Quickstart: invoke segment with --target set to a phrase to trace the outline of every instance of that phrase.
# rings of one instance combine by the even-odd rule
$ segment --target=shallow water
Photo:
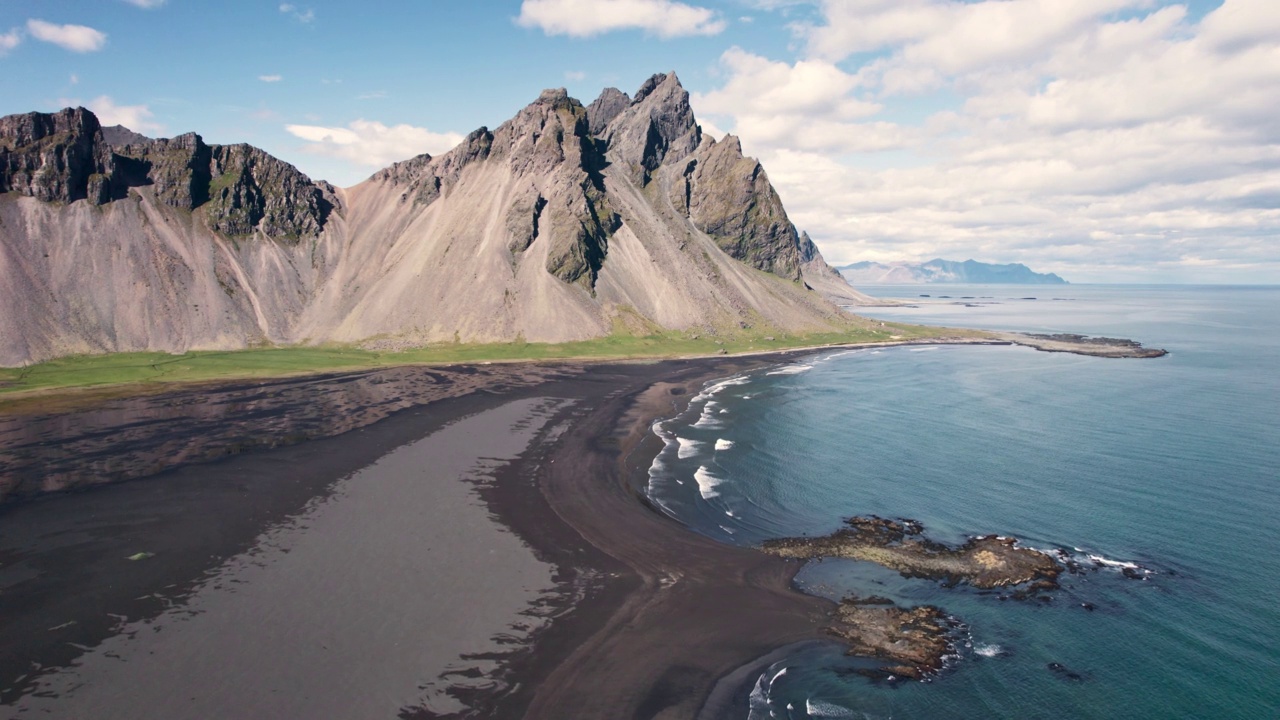
[[[1095,568],[1067,579],[1049,603],[1008,601],[964,587],[949,589],[852,560],[811,563],[796,581],[807,591],[835,598],[852,593],[885,595],[905,604],[936,603],[969,626],[951,667],[931,682],[876,685],[848,671],[860,662],[842,657],[837,646],[813,648],[776,663],[754,701],[759,717],[939,717],[1266,717],[1280,706],[1280,614],[1274,604],[1280,578],[1280,430],[1273,417],[1280,390],[1280,288],[1073,286],[1061,287],[871,288],[872,293],[898,297],[947,294],[975,306],[944,304],[866,310],[873,317],[931,324],[1130,337],[1172,353],[1157,360],[1106,360],[1008,347],[920,347],[840,352],[712,385],[682,416],[655,428],[670,441],[651,469],[650,496],[668,512],[702,532],[730,543],[755,544],[765,538],[831,532],[849,515],[873,514],[918,518],[933,538],[956,543],[973,534],[1013,534],[1032,547],[1061,550]],[[1140,564],[1139,580],[1124,577],[1117,562]]]

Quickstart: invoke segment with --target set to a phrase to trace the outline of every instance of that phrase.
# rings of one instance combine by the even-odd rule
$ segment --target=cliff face
[[[292,240],[317,234],[322,230],[334,205],[332,189],[325,184],[318,185],[292,166],[250,145],[206,145],[198,134],[190,133],[170,139],[135,141],[113,147],[116,156],[130,162],[135,177],[142,178],[134,185],[153,184],[156,199],[174,208],[203,211],[213,231],[229,236],[247,236],[259,231],[269,237]]]
[[[97,117],[83,108],[68,109],[53,114],[31,113],[0,118],[0,192],[12,192],[47,202],[68,203],[83,199],[99,205],[122,196],[123,189],[111,153],[104,145]]]
[[[152,140],[118,127],[104,133],[88,110],[0,119],[0,247],[0,299],[25,311],[0,318],[0,364],[12,365],[73,352],[244,347],[249,344],[342,341],[397,347],[433,342],[570,341],[627,331],[645,333],[663,328],[716,334],[751,327],[787,332],[831,329],[848,320],[813,290],[829,295],[833,274],[808,238],[797,233],[759,163],[743,156],[736,138],[716,142],[702,135],[679,80],[673,74],[653,76],[632,97],[610,88],[587,108],[561,90],[549,90],[497,129],[479,128],[450,152],[399,162],[346,191],[312,181],[291,166],[249,145],[208,145],[196,134]]]
[[[13,192],[46,202],[69,203],[84,199],[97,206],[127,197],[129,188],[151,186],[156,199],[170,206],[186,210],[202,209],[213,231],[232,236],[247,236],[259,231],[269,237],[294,238],[319,234],[332,208],[332,191],[317,185],[292,166],[248,145],[209,146],[194,132],[171,139],[152,140],[117,126],[104,133],[95,115],[82,107],[51,114],[31,113],[0,118],[0,191]]]

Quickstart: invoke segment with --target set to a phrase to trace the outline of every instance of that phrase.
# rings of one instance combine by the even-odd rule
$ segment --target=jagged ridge
[[[665,328],[712,334],[748,328],[809,332],[843,326],[850,320],[810,289],[840,297],[839,281],[807,236],[797,233],[759,163],[743,156],[738,140],[705,138],[676,75],[654,75],[632,97],[610,88],[586,108],[562,90],[549,90],[494,131],[480,127],[450,152],[398,162],[346,191],[311,181],[293,167],[247,145],[207,145],[195,134],[154,141],[122,128],[100,129],[89,111],[69,109],[53,116],[12,116],[0,122],[0,187],[11,193],[0,198],[0,297],[29,312],[0,320],[0,364],[14,364],[73,352],[242,347],[250,343],[361,342],[389,348],[433,342],[564,341]],[[236,242],[251,233],[285,242]]]
[[[203,209],[212,229],[225,235],[244,236],[259,231],[270,237],[294,238],[319,234],[333,208],[332,188],[314,183],[295,168],[250,145],[207,145],[195,132],[168,139],[151,140],[119,126],[109,129],[115,144],[109,144],[96,116],[85,108],[68,108],[53,114],[31,113],[0,118],[0,192],[15,192],[47,202],[69,203],[84,199],[97,206],[126,198],[131,187],[153,186],[155,197],[169,206],[186,210]]]

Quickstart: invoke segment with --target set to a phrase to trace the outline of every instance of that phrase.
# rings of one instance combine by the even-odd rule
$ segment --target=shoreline
[[[189,379],[154,379],[74,385],[58,385],[0,392],[0,415],[34,415],[49,411],[67,412],[121,400],[208,389],[215,392],[227,387],[313,381],[397,370],[474,371],[480,368],[590,367],[607,365],[782,356],[834,350],[925,345],[1020,345],[1047,352],[1057,352],[1099,357],[1158,357],[1168,353],[1164,350],[1144,348],[1140,343],[1126,339],[1055,336],[1051,338],[1030,333],[954,328],[956,332],[978,334],[905,338],[869,341],[839,342],[778,348],[680,355],[588,356],[556,358],[516,358],[452,362],[407,362],[354,367],[324,367],[310,370]]]
[[[719,678],[755,657],[795,641],[815,639],[834,604],[793,591],[789,583],[800,565],[704,538],[638,502],[624,469],[627,462],[644,463],[634,451],[650,436],[647,413],[670,413],[673,399],[687,401],[708,379],[794,357],[791,353],[764,358],[636,363],[564,369],[523,385],[481,388],[396,411],[376,403],[364,410],[389,413],[381,420],[309,442],[259,449],[212,462],[193,461],[135,482],[113,483],[0,507],[0,606],[6,619],[0,626],[0,701],[7,705],[24,696],[33,676],[66,666],[119,632],[119,618],[142,622],[185,600],[210,570],[246,551],[271,523],[294,517],[310,502],[331,492],[334,482],[413,439],[422,438],[464,416],[532,396],[567,399],[525,452],[475,489],[489,511],[543,561],[554,566],[558,596],[535,610],[552,621],[503,658],[498,671],[511,691],[497,694],[459,688],[457,697],[499,716],[562,717],[568,707],[578,716],[659,715],[693,716]],[[54,539],[85,531],[77,522],[112,530],[67,546]],[[127,561],[139,548],[156,553],[142,561]],[[285,414],[292,406],[287,397],[278,409]]]
[[[476,491],[498,520],[555,569],[559,598],[540,609],[552,622],[504,659],[499,670],[509,692],[459,691],[469,703],[499,717],[562,718],[569,707],[575,716],[709,717],[710,706],[742,708],[726,692],[730,677],[782,648],[800,642],[831,641],[825,630],[837,605],[791,587],[801,564],[707,539],[650,506],[640,482],[661,442],[649,431],[653,421],[677,413],[709,380],[849,346],[829,346],[685,360],[583,364],[510,363],[492,377],[473,367],[440,377],[399,406],[365,387],[344,402],[360,411],[351,425],[277,447],[274,442],[216,463],[187,454],[160,475],[186,474],[220,483],[228,465],[260,469],[284,456],[297,462],[295,486],[285,488],[260,477],[257,488],[224,494],[211,521],[238,520],[232,532],[218,534],[222,557],[237,551],[261,529],[264,518],[239,516],[260,492],[279,494],[273,513],[287,518],[301,502],[323,496],[336,477],[417,432],[419,438],[478,408],[493,407],[524,397],[551,396],[570,400],[522,454]],[[138,602],[146,589],[191,579],[208,567],[210,528],[178,528],[163,532],[195,534],[183,555],[129,565],[115,598],[132,609],[124,615],[145,617],[156,610]],[[405,376],[439,375],[443,368],[412,367],[287,381],[220,385],[228,394],[261,392],[283,418],[300,402],[313,402],[315,385],[360,383],[402,391]],[[17,649],[45,647],[45,667],[69,664],[76,656],[67,643],[90,647],[113,634],[105,623],[86,624],[50,637],[35,637],[59,620],[36,603],[16,625],[5,626],[1,645]],[[58,599],[51,609],[87,615],[97,608],[74,594],[91,569],[47,581],[43,597]],[[8,521],[16,513],[74,506],[92,514],[96,489],[0,506]],[[937,340],[858,344],[854,348],[931,344],[1010,344],[965,338],[949,343]],[[143,494],[163,476],[140,482],[103,486],[101,491]],[[0,662],[0,690],[15,678],[21,662]],[[124,400],[145,405],[183,393]],[[80,571],[74,560],[61,569]],[[102,556],[123,554],[113,546]]]

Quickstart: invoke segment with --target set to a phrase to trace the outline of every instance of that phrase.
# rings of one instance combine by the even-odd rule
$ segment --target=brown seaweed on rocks
[[[941,580],[950,585],[966,583],[977,588],[987,589],[1031,583],[1034,590],[1057,588],[1057,578],[1064,568],[1047,553],[1018,546],[1015,538],[992,535],[974,537],[961,546],[955,548],[924,538],[922,523],[907,519],[894,520],[867,516],[849,518],[845,527],[826,537],[785,538],[766,541],[762,547],[765,551],[782,557],[799,558],[838,557],[873,562],[897,571],[905,576]]]

